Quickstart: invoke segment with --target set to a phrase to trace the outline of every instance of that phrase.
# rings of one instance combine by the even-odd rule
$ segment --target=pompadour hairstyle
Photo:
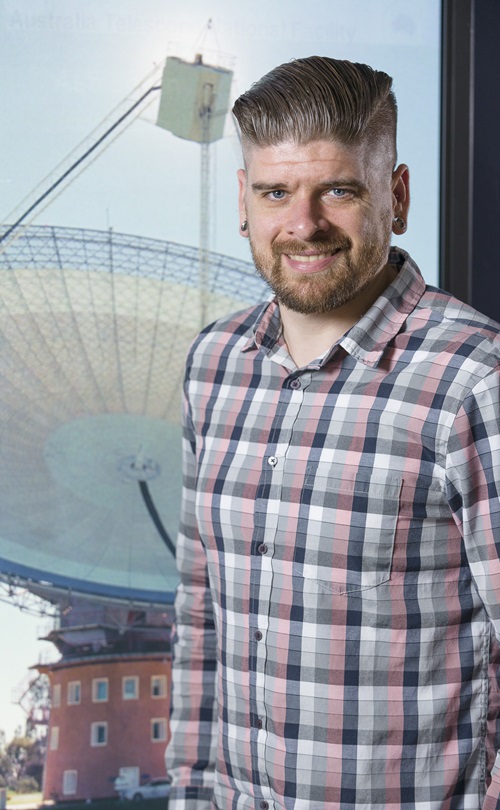
[[[233,111],[240,127],[243,149],[249,145],[268,146],[288,141],[303,143],[319,139],[335,140],[343,144],[367,142],[371,145],[384,141],[392,164],[396,159],[396,142],[397,108],[391,77],[364,64],[324,57],[312,56],[294,60],[273,69],[236,100]]]

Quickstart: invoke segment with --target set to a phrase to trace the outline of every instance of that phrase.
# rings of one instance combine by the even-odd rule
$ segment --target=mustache
[[[297,240],[288,240],[272,244],[272,252],[275,257],[279,257],[285,254],[290,255],[298,255],[309,252],[332,253],[332,254],[341,250],[350,250],[352,247],[352,240],[346,236],[334,239],[317,240],[304,242]]]

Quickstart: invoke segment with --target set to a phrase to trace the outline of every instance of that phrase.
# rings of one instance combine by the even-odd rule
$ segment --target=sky
[[[0,222],[13,222],[12,211],[23,212],[35,198],[34,188],[46,188],[58,177],[69,156],[79,156],[95,141],[95,127],[112,122],[138,98],[138,89],[157,84],[165,58],[171,54],[189,60],[200,50],[206,61],[234,69],[232,100],[272,67],[291,58],[317,54],[365,62],[392,75],[399,108],[398,158],[411,167],[412,201],[408,232],[397,243],[413,255],[429,283],[437,284],[439,164],[439,4],[432,0],[314,0],[306,6],[302,0],[253,0],[249,6],[222,0],[186,0],[183,4],[169,0],[0,0]],[[108,230],[197,245],[199,230],[199,146],[177,138],[155,125],[155,110],[160,94],[155,92],[153,104],[120,135],[75,181],[35,218],[34,223]],[[36,640],[47,628],[46,620],[26,615],[13,605],[0,601],[0,726],[9,736],[23,719],[23,713],[11,703],[12,692],[25,680],[28,666],[54,653],[50,645]],[[212,192],[210,210],[211,250],[249,261],[248,242],[239,236],[235,173],[241,162],[237,138],[229,118],[223,139],[211,149]]]

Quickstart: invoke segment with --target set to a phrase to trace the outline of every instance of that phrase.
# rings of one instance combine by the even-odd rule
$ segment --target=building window
[[[124,677],[122,681],[123,691],[123,700],[133,700],[138,698],[139,692],[139,678],[136,676],[131,676],[129,677]]]
[[[92,698],[93,702],[104,702],[108,701],[109,682],[107,678],[101,678],[99,679],[93,679],[92,684]]]
[[[61,684],[54,684],[52,691],[52,707],[60,707],[61,703]]]
[[[63,795],[72,795],[76,794],[77,790],[78,772],[75,770],[65,770],[63,773]]]
[[[73,705],[80,704],[81,698],[81,681],[73,681],[68,683],[68,694],[67,699],[68,705]]]
[[[163,676],[152,676],[151,681],[151,696],[154,698],[162,698],[166,696],[166,676],[162,675]]]
[[[54,751],[58,750],[59,744],[59,726],[55,726],[51,728],[50,735],[50,750]]]
[[[107,722],[95,722],[91,724],[91,746],[95,747],[99,746],[103,746],[107,745],[108,737],[108,726]]]
[[[166,741],[166,718],[153,718],[151,721],[151,740],[155,742]]]

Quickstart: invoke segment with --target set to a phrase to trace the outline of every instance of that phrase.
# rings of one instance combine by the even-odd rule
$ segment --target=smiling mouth
[[[338,253],[340,250],[339,248],[331,252],[325,253],[301,254],[288,254],[288,257],[293,261],[303,263],[311,263],[319,261],[330,258]]]

